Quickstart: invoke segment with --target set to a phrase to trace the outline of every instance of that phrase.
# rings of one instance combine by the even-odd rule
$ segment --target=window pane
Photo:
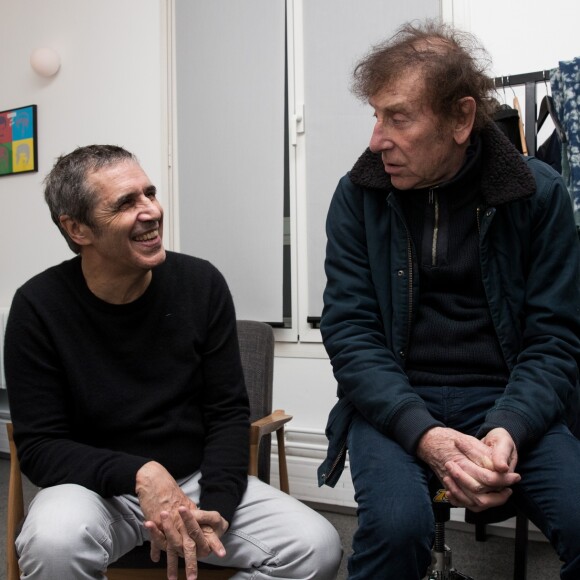
[[[351,73],[356,62],[367,52],[371,45],[385,40],[405,21],[439,16],[439,0],[419,0],[411,2],[387,2],[383,0],[317,0],[303,2],[304,24],[305,113],[306,125],[305,141],[308,248],[308,299],[307,316],[319,317],[322,309],[322,294],[325,286],[324,263],[326,238],[324,228],[327,210],[338,180],[350,169],[368,144],[372,128],[372,110],[359,102],[350,92]]]
[[[282,323],[283,276],[284,117],[285,33],[285,0],[175,0],[179,203],[180,251],[210,260],[226,277],[234,298],[238,317]]]

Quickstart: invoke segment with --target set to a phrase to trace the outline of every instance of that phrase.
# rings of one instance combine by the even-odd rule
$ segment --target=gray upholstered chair
[[[269,484],[270,472],[270,434],[276,431],[278,447],[280,489],[288,494],[289,490],[284,441],[284,426],[292,417],[279,410],[272,412],[273,367],[274,357],[274,339],[271,327],[264,323],[252,321],[238,321],[238,336],[243,370],[250,403],[251,414],[249,475],[255,475]],[[12,435],[12,424],[7,424],[11,459],[8,496],[7,546],[7,580],[19,580],[18,562],[14,542],[20,525],[25,515],[21,473],[15,446]],[[164,560],[158,565],[153,564],[149,557],[149,543],[136,548],[109,568],[107,575],[110,580],[163,580],[167,577]],[[218,580],[231,577],[237,570],[230,568],[211,567],[200,565],[199,580]],[[180,569],[180,578],[185,578],[184,571]]]

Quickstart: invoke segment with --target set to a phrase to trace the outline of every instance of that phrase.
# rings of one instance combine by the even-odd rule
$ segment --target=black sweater
[[[218,511],[229,522],[245,490],[248,459],[248,405],[238,349],[234,308],[230,294],[222,275],[207,261],[169,252],[166,261],[154,270],[151,284],[141,297],[128,305],[111,305],[100,300],[89,291],[82,274],[80,257],[67,261],[34,277],[17,291],[11,308],[5,336],[6,374],[10,407],[22,469],[32,482],[42,487],[66,483],[80,484],[106,497],[135,492],[135,476],[140,467],[150,460],[161,462],[176,479],[200,469],[202,473],[200,508]]]
[[[419,291],[405,371],[413,386],[436,385],[454,386],[483,385],[505,386],[509,379],[509,374],[492,321],[482,279],[479,252],[479,234],[478,211],[484,204],[479,188],[481,180],[481,141],[477,139],[468,150],[466,162],[458,174],[449,181],[428,189],[395,192],[406,218],[416,255],[414,275],[418,281]]]

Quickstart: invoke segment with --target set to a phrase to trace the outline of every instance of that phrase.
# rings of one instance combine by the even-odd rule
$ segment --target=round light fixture
[[[34,71],[41,76],[46,77],[54,76],[58,71],[60,67],[60,57],[58,53],[51,48],[45,47],[43,48],[38,48],[33,51],[30,57],[30,63]]]

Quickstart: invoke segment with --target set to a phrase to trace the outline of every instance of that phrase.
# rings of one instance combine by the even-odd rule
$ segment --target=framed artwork
[[[37,152],[37,109],[36,104],[4,111],[0,111],[0,177],[10,175],[38,171]]]

